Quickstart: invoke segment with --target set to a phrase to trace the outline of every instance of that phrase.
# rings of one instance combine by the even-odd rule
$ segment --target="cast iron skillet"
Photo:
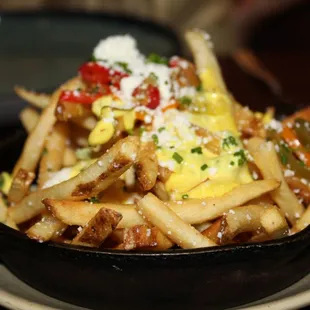
[[[310,272],[310,227],[295,235],[278,240],[262,243],[191,250],[172,250],[160,253],[149,252],[139,253],[130,253],[123,251],[98,250],[54,243],[41,244],[29,239],[21,233],[0,224],[0,259],[17,277],[43,293],[73,304],[94,309],[170,309],[222,309],[247,303],[268,296],[289,286]],[[19,129],[10,138],[0,142],[0,170],[10,170],[20,151],[25,137],[24,133]]]

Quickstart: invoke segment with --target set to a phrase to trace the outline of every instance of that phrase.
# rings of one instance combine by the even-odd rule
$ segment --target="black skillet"
[[[310,272],[310,228],[296,235],[279,240],[262,243],[193,250],[173,250],[162,253],[131,253],[120,251],[100,251],[80,247],[51,243],[41,244],[29,239],[24,235],[0,224],[0,259],[17,277],[43,293],[73,304],[94,309],[209,309],[222,309],[247,303],[268,296],[289,286]],[[17,115],[17,111],[21,105],[17,100],[5,98],[1,100],[0,126],[2,131],[11,134],[3,139],[6,134],[2,134],[0,145],[0,170],[10,170],[20,151],[25,137],[23,132],[16,124],[17,118],[9,120],[13,112]]]

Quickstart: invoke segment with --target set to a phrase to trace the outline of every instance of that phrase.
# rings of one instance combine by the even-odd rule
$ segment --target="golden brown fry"
[[[13,176],[22,168],[30,172],[34,172],[36,168],[43,150],[45,141],[56,120],[54,113],[60,94],[63,89],[73,89],[77,88],[81,83],[80,78],[75,78],[70,80],[64,84],[53,94],[49,104],[44,110],[37,125],[33,131],[28,137],[26,141],[21,155],[15,166],[13,172]]]
[[[23,126],[27,132],[28,134],[32,132],[36,126],[40,118],[40,114],[33,108],[29,107],[26,107],[20,112],[19,117]]]
[[[288,225],[285,218],[276,206],[248,205],[250,206],[237,207],[231,210],[202,233],[215,241],[215,237],[218,244],[226,244],[236,237],[238,234],[248,232],[257,232],[261,233],[263,231],[268,234],[269,238],[273,239],[283,237],[288,233]]]
[[[310,204],[310,185],[302,183],[300,179],[294,176],[292,177],[287,177],[285,178],[287,183],[290,188],[295,194],[298,198],[303,200],[303,203],[307,205]]]
[[[147,142],[141,144],[140,149],[135,167],[135,170],[137,177],[138,182],[142,190],[145,191],[152,189],[156,182],[158,174],[158,164],[156,152],[156,147],[154,142]]]
[[[61,236],[67,227],[67,225],[63,223],[47,212],[44,212],[41,219],[27,230],[26,234],[27,234],[29,238],[34,239],[40,242],[45,242],[47,241],[58,237]]]
[[[123,218],[118,225],[118,228],[128,228],[137,225],[142,225],[146,223],[140,215],[136,211],[134,205],[125,205],[109,203],[97,203],[93,204],[89,202],[81,201],[57,200],[47,198],[43,200],[43,202],[48,210],[51,211],[54,216],[63,222],[69,225],[73,225],[84,226],[93,218],[98,211],[103,208],[110,209],[122,214]]]
[[[219,155],[221,151],[221,138],[219,137],[215,134],[204,128],[196,126],[196,130],[195,131],[197,135],[208,139],[206,140],[209,142],[204,143],[204,146],[210,151],[215,154]]]
[[[152,191],[160,200],[165,201],[167,201],[171,198],[166,190],[165,186],[162,182],[158,181],[157,181],[155,185],[152,190]]]
[[[44,210],[44,206],[41,201],[46,198],[57,199],[82,200],[90,197],[95,196],[111,185],[114,181],[128,169],[131,167],[136,159],[139,147],[139,137],[128,137],[118,142],[94,163],[86,169],[81,172],[75,177],[66,181],[48,188],[39,190],[29,195],[16,205],[11,207],[9,211],[13,219],[17,224],[28,220],[37,215]]]
[[[22,99],[26,101],[37,108],[43,109],[48,106],[49,102],[50,102],[51,96],[46,94],[38,93],[28,90],[26,88],[19,86],[15,86],[14,89],[16,94]]]
[[[63,161],[62,166],[65,167],[69,167],[75,165],[77,163],[77,159],[76,154],[74,150],[71,145],[66,145],[65,148],[63,157]]]
[[[302,215],[300,219],[298,219],[292,230],[295,233],[300,231],[304,229],[308,226],[310,225],[310,206],[309,204],[306,210],[303,215]]]
[[[137,205],[137,209],[141,212],[146,219],[155,226],[167,237],[178,245],[183,248],[195,248],[215,246],[216,244],[212,241],[198,232],[194,227],[190,225],[185,222],[175,213],[155,196],[149,192],[146,196],[139,201]]]
[[[166,250],[170,248],[174,245],[170,240],[161,233],[157,227],[150,228],[149,226],[145,225],[136,225],[136,226],[129,228],[124,229],[123,246],[125,250],[134,250],[139,249],[159,251],[160,250]]]
[[[119,222],[122,218],[122,215],[112,210],[108,209],[102,208],[96,214],[89,222],[79,233],[72,241],[72,244],[93,247],[99,247],[104,241],[116,228]]]
[[[165,183],[168,180],[172,173],[173,172],[168,169],[169,168],[159,166],[158,169],[158,178],[161,182]]]
[[[272,191],[279,187],[279,182],[273,179],[274,180],[264,180],[256,181],[238,186],[231,191],[219,197],[202,199],[189,199],[180,203],[176,202],[168,202],[167,205],[182,218],[185,222],[193,224],[200,224],[217,218],[223,215],[224,213],[233,208],[244,204],[250,200]]]
[[[298,200],[294,194],[290,189],[287,184],[283,175],[280,163],[274,146],[272,142],[266,142],[260,138],[253,138],[248,141],[247,147],[249,151],[253,157],[256,164],[260,170],[265,179],[277,179],[281,184],[279,188],[272,192],[270,194],[272,198],[277,204],[281,209],[292,225],[294,224],[298,218],[302,215],[304,211],[304,207],[300,204]]]
[[[39,188],[42,188],[46,182],[51,177],[50,173],[53,172],[59,171],[62,167],[64,157],[64,153],[67,140],[69,136],[69,130],[66,123],[57,122],[54,126],[52,131],[47,139],[45,148],[40,163],[39,173],[38,180],[38,184]]]
[[[16,203],[22,200],[28,193],[30,186],[35,178],[35,174],[33,172],[29,172],[23,169],[20,169],[16,175],[14,176],[11,187],[8,194],[8,201],[11,202]]]
[[[73,122],[80,127],[90,131],[93,130],[97,123],[97,120],[95,116],[91,115],[87,115],[82,117],[72,119],[72,123]]]
[[[135,175],[135,170],[133,166],[132,165],[124,174],[124,178],[125,184],[127,189],[132,190],[130,189],[134,189],[135,184],[136,180]]]

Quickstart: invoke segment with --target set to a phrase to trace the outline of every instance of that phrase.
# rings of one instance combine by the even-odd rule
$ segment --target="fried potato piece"
[[[310,185],[302,183],[300,179],[296,177],[285,177],[285,179],[287,183],[290,188],[295,194],[298,198],[302,199],[305,205],[306,203],[306,205],[310,204]]]
[[[250,205],[248,206],[237,207],[232,209],[202,233],[210,238],[218,244],[227,244],[236,237],[239,233],[252,232],[260,233],[263,231],[272,239],[284,237],[288,232],[288,225],[285,218],[278,208],[275,206]]]
[[[48,188],[42,189],[30,194],[15,206],[11,207],[9,211],[13,220],[19,223],[29,220],[44,210],[44,206],[42,203],[43,198],[59,199],[82,200],[96,195],[111,185],[121,175],[132,166],[137,157],[139,146],[139,137],[128,137],[118,142],[95,162],[86,169],[80,172],[77,176],[66,181]]]
[[[51,130],[56,120],[54,113],[60,94],[63,89],[76,89],[81,84],[81,80],[79,78],[75,78],[70,80],[61,86],[52,96],[49,104],[44,110],[33,132],[31,132],[26,141],[21,155],[16,164],[13,171],[13,175],[16,175],[20,168],[22,168],[30,172],[34,172],[36,168],[43,150],[46,138]]]
[[[15,92],[19,97],[27,102],[37,108],[43,109],[48,106],[49,103],[51,99],[51,96],[46,94],[41,93],[37,93],[26,89],[26,88],[19,86],[15,86],[14,88]]]
[[[33,108],[29,107],[26,107],[20,112],[19,117],[23,126],[27,132],[28,134],[32,132],[36,126],[40,118],[40,114]]]
[[[140,149],[137,161],[135,165],[135,170],[138,182],[140,186],[143,191],[147,191],[153,188],[156,182],[158,174],[158,162],[156,154],[156,147],[154,142],[147,142],[145,143],[141,143]]]
[[[304,229],[308,226],[310,225],[310,205],[308,205],[307,209],[301,217],[296,223],[292,229],[292,232],[296,233]]]
[[[150,228],[149,226],[145,225],[136,225],[136,226],[129,228],[124,229],[124,234],[122,247],[126,250],[136,250],[138,249],[160,251],[158,250],[166,250],[170,248],[175,244],[161,233],[157,227]]]
[[[36,223],[28,229],[26,233],[29,238],[34,239],[40,242],[45,242],[58,237],[61,236],[67,227],[67,225],[63,223],[54,217],[54,216],[47,212],[44,212],[41,219]]]
[[[69,130],[67,124],[62,122],[57,122],[54,126],[52,131],[48,137],[46,142],[45,147],[40,163],[38,180],[38,184],[39,188],[42,188],[46,182],[46,181],[50,179],[50,173],[53,172],[59,171],[62,167],[67,139],[68,139],[69,135]]]
[[[107,203],[97,203],[93,204],[89,202],[83,201],[79,201],[57,200],[45,198],[43,202],[47,209],[57,218],[63,222],[69,225],[73,225],[84,226],[93,218],[98,211],[103,208],[110,209],[122,214],[122,220],[118,223],[118,228],[129,228],[136,225],[142,225],[146,223],[143,219],[137,212],[134,205],[127,205]]]
[[[183,221],[181,218],[155,196],[149,193],[137,203],[137,208],[143,215],[146,219],[156,227],[167,237],[178,245],[183,248],[195,248],[215,246],[216,244],[212,241],[200,233],[192,226]]]
[[[207,138],[207,142],[203,144],[208,150],[215,154],[219,155],[221,151],[221,138],[219,137],[215,134],[204,128],[196,126],[197,127],[195,131],[198,136],[202,137]]]
[[[161,182],[165,183],[168,180],[172,173],[172,171],[165,167],[163,167],[159,166],[158,169],[158,178]]]
[[[217,218],[221,216],[226,212],[233,208],[244,204],[247,202],[264,194],[272,191],[279,187],[280,183],[273,179],[271,180],[264,180],[256,181],[238,186],[231,191],[219,197],[200,199],[187,199],[186,201],[178,202],[167,202],[167,205],[182,218],[185,222],[193,224],[200,224]]]
[[[79,233],[72,241],[72,244],[93,247],[99,247],[104,241],[116,228],[123,216],[119,213],[109,209],[101,208],[96,214],[89,222]]]
[[[165,186],[162,182],[158,181],[155,184],[155,185],[152,190],[152,191],[160,200],[165,201],[167,201],[171,198],[166,190]]]
[[[20,169],[16,175],[14,177],[8,195],[8,201],[11,202],[16,203],[22,200],[28,193],[30,186],[35,178],[35,174],[33,172],[29,172],[23,169]]]
[[[63,158],[63,161],[62,166],[65,167],[69,167],[75,165],[77,163],[77,159],[76,154],[72,146],[67,144],[65,147]]]
[[[281,184],[279,188],[270,193],[271,197],[277,204],[281,209],[291,224],[294,224],[298,218],[302,215],[304,211],[304,207],[300,204],[298,200],[294,194],[290,189],[287,184],[283,175],[280,163],[274,146],[272,142],[266,142],[260,138],[253,138],[248,141],[247,147],[249,151],[253,157],[256,164],[260,170],[262,174],[265,179],[277,179]]]

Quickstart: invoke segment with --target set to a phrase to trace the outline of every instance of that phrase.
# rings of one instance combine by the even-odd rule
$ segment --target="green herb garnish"
[[[188,194],[184,194],[183,196],[182,194],[182,199],[188,199],[189,197],[189,195]]]
[[[184,97],[179,98],[179,102],[183,105],[190,105],[192,103],[192,99],[191,98],[187,96],[182,96]]]
[[[98,198],[96,197],[91,197],[90,199],[89,197],[89,202],[92,203],[99,203],[100,202]]]
[[[202,149],[201,147],[198,147],[191,149],[191,153],[203,154]]]
[[[225,149],[230,148],[230,146],[238,146],[238,144],[236,140],[233,136],[229,136],[229,137],[223,139],[222,148]]]
[[[144,133],[146,129],[144,128],[146,127],[141,126],[139,129],[139,134],[142,135],[143,133],[143,131]]]
[[[165,57],[163,57],[155,53],[151,53],[147,58],[147,62],[152,63],[168,65],[168,59]]]
[[[159,140],[157,135],[155,134],[153,134],[152,137],[153,140],[156,145],[158,144]]]
[[[149,79],[150,78],[155,81],[158,81],[158,76],[153,72],[152,71],[149,75]]]
[[[208,167],[208,165],[207,164],[203,164],[200,169],[203,171],[205,171]]]
[[[5,183],[3,175],[1,173],[0,178],[0,189],[2,189],[4,185],[4,181]]]
[[[123,62],[115,62],[115,65],[117,65],[122,68],[125,72],[130,74],[133,72],[129,69],[128,64],[129,63]]]
[[[183,157],[176,152],[174,152],[172,157],[176,162],[180,164],[183,160]]]
[[[239,157],[238,160],[238,166],[242,166],[243,164],[247,162],[247,158],[245,154],[244,150],[240,150],[238,151],[233,154],[235,157]]]
[[[233,162],[232,160],[230,163],[231,166],[234,166],[235,164],[234,160]]]
[[[47,148],[44,148],[42,152],[42,155],[44,155],[48,154],[48,152]]]
[[[158,130],[159,134],[160,133],[166,129],[165,127],[160,127]]]
[[[197,91],[199,92],[203,90],[202,84],[199,84],[196,88]]]

